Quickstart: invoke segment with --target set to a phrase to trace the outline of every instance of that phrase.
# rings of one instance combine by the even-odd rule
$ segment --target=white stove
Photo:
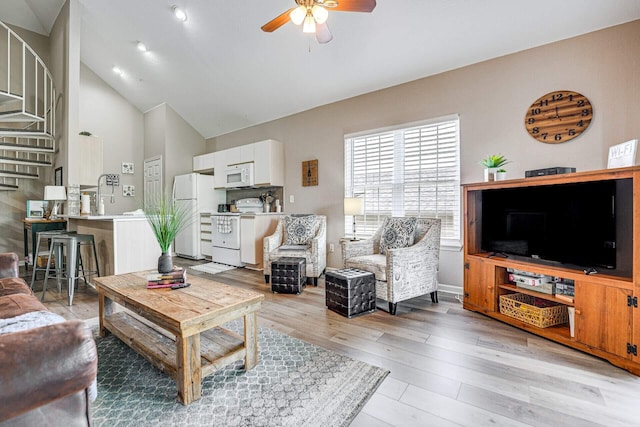
[[[235,201],[238,212],[228,213],[216,213],[211,216],[212,232],[212,261],[216,262],[240,267],[245,265],[241,260],[240,251],[240,245],[241,241],[240,232],[240,215],[244,213],[258,213],[263,211],[263,202],[258,198],[246,198]]]
[[[263,212],[263,202],[258,198],[245,198],[243,199],[238,199],[235,204],[237,210],[241,213],[258,213]]]

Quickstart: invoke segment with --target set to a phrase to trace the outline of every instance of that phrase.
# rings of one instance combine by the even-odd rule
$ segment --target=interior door
[[[162,178],[163,174],[162,165],[162,156],[157,156],[152,158],[144,160],[144,207],[148,205],[149,200],[158,200],[162,194]]]

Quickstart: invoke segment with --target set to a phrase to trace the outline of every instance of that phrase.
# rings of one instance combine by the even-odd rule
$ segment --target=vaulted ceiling
[[[145,111],[163,102],[170,105],[204,136],[208,138],[351,97],[500,56],[640,18],[640,0],[538,0],[531,2],[508,0],[380,0],[372,13],[329,12],[328,24],[335,38],[328,44],[319,44],[291,22],[271,34],[260,31],[261,26],[295,4],[294,0],[73,0],[79,3],[82,17],[81,58],[86,65],[140,110]],[[0,2],[0,20],[43,34],[49,33],[64,0],[12,0]],[[184,23],[176,20],[172,13],[173,4],[186,9],[188,19]],[[150,50],[144,54],[135,47],[142,40]],[[123,77],[113,73],[114,65],[124,70]],[[541,64],[541,72],[553,64]]]

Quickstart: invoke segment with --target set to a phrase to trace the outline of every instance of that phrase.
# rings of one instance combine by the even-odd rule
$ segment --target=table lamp
[[[58,202],[66,200],[66,190],[64,186],[45,186],[44,191],[44,200],[53,201],[53,205],[49,219],[56,219],[58,212]]]
[[[357,240],[356,233],[356,215],[364,215],[364,200],[359,197],[350,197],[344,199],[344,215],[351,215],[353,219],[353,238],[350,240],[354,241]]]

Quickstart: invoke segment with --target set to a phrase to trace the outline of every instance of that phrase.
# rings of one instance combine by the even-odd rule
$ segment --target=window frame
[[[388,134],[393,133],[392,173],[391,183],[385,180],[363,191],[367,191],[375,187],[377,191],[386,186],[391,192],[391,211],[382,214],[378,204],[378,209],[368,215],[366,210],[368,203],[365,202],[365,213],[356,217],[357,233],[360,238],[370,237],[381,224],[381,218],[388,216],[402,216],[407,208],[404,198],[407,193],[404,173],[408,167],[404,157],[407,152],[405,136],[409,132],[422,128],[427,128],[454,122],[454,165],[447,167],[439,166],[434,170],[438,176],[434,182],[436,198],[438,197],[438,182],[447,181],[454,183],[445,186],[449,194],[446,200],[453,200],[454,206],[444,212],[450,212],[453,236],[441,238],[441,249],[459,251],[462,247],[463,230],[462,225],[462,201],[460,189],[461,181],[461,157],[460,114],[452,114],[429,119],[352,133],[344,135],[344,182],[345,188],[344,197],[351,197],[363,195],[362,190],[356,188],[363,185],[354,184],[354,168],[367,168],[370,164],[364,163],[355,166],[354,139],[372,137],[372,145],[379,144],[380,160],[379,170],[389,179]],[[345,214],[345,236],[351,236],[353,217]],[[446,170],[454,172],[448,175],[449,179],[441,179],[438,172]],[[420,178],[414,182],[418,187],[429,180],[423,178],[420,171]],[[421,139],[418,144],[419,148],[436,146],[438,144],[430,145]],[[422,164],[419,171],[427,170]],[[425,186],[430,192],[434,191],[431,187]],[[389,198],[388,192],[382,196]],[[436,155],[436,164],[440,161]],[[416,160],[415,156],[408,160]],[[382,155],[383,148],[387,151]],[[400,136],[401,140],[396,139]]]

